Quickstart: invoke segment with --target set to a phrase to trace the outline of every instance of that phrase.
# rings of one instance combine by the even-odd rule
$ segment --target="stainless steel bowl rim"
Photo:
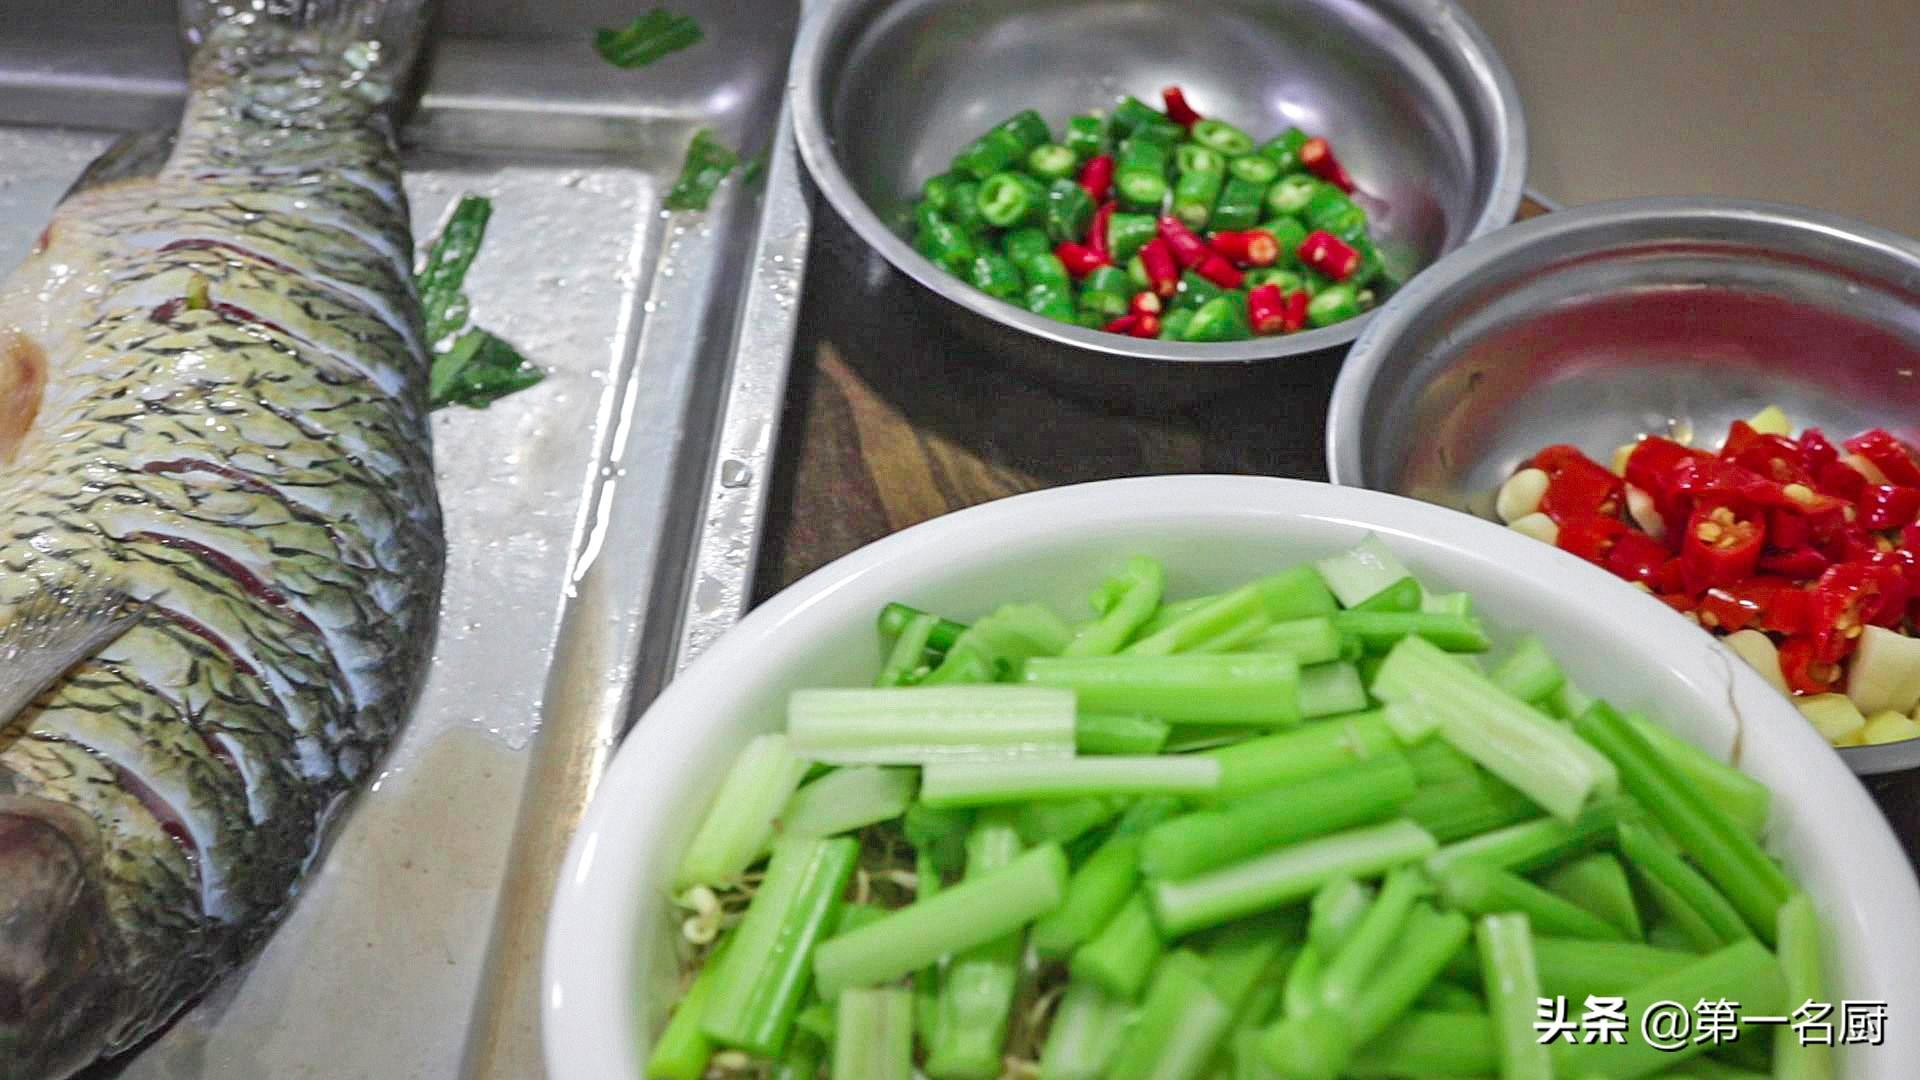
[[[981,316],[1056,343],[1103,354],[1185,364],[1235,364],[1312,354],[1350,344],[1378,314],[1378,309],[1328,327],[1283,336],[1215,344],[1185,343],[1133,338],[1058,322],[989,296],[933,264],[884,223],[855,188],[837,159],[818,98],[828,47],[845,32],[855,6],[865,0],[817,0],[802,22],[789,73],[796,143],[814,181],[834,209],[862,239],[898,269],[934,293]],[[1434,28],[1481,82],[1492,87],[1490,116],[1499,150],[1489,172],[1494,179],[1486,204],[1465,235],[1464,245],[1512,221],[1525,187],[1527,149],[1523,113],[1514,80],[1487,37],[1454,0],[1368,0],[1373,5]]]
[[[1399,341],[1429,306],[1463,283],[1522,251],[1566,245],[1571,238],[1607,231],[1628,233],[1643,225],[1713,225],[1716,239],[1724,239],[1731,227],[1768,240],[1769,249],[1792,253],[1792,238],[1817,236],[1910,268],[1909,286],[1920,282],[1920,241],[1839,215],[1797,205],[1714,197],[1655,197],[1602,202],[1550,214],[1501,229],[1446,254],[1387,300],[1355,342],[1331,395],[1326,426],[1325,458],[1331,483],[1364,486],[1361,435],[1364,410],[1382,369],[1400,352]],[[1837,749],[1854,773],[1870,775],[1920,768],[1920,738],[1893,743]]]

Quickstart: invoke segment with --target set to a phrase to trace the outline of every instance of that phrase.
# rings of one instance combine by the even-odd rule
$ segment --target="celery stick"
[[[1291,657],[1278,653],[1060,658],[1036,657],[1025,664],[1024,681],[1031,687],[1056,687],[1076,692],[1079,706],[1090,711],[1140,712],[1174,723],[1204,723],[1271,726],[1298,722],[1299,667]]]
[[[1012,678],[1021,664],[1031,657],[1058,655],[1070,642],[1074,633],[1053,612],[1037,604],[1008,604],[974,623],[955,640],[944,660],[921,684],[926,686],[985,681],[1003,681]]]
[[[680,1001],[675,1005],[667,1025],[653,1045],[648,1057],[645,1074],[648,1080],[699,1080],[705,1074],[714,1047],[702,1029],[707,1003],[710,999],[719,964],[725,957],[729,940],[724,940],[708,956]]]
[[[869,986],[899,978],[940,958],[1007,935],[1059,906],[1069,877],[1066,858],[1057,845],[1048,844],[1034,848],[999,870],[942,889],[935,895],[891,912],[876,923],[822,942],[814,951],[815,976],[822,996],[829,998],[850,986]]]
[[[1162,599],[1165,582],[1164,568],[1158,561],[1143,557],[1130,558],[1123,571],[1109,580],[1103,587],[1115,598],[1102,609],[1101,617],[1080,629],[1062,651],[1065,656],[1098,656],[1115,654],[1154,613]]]
[[[1140,1011],[1125,1035],[1108,1080],[1199,1080],[1226,1034],[1232,1011],[1209,989],[1206,964],[1194,953],[1183,951],[1170,954],[1159,966]]]
[[[827,1048],[823,1041],[809,1032],[796,1031],[787,1048],[769,1074],[769,1080],[817,1080],[821,1069],[826,1060]]]
[[[1403,638],[1416,637],[1450,653],[1484,652],[1492,643],[1479,620],[1473,616],[1420,612],[1385,612],[1350,610],[1336,613],[1331,618],[1334,627],[1342,633],[1358,638],[1368,650],[1387,651]]]
[[[1402,746],[1413,747],[1428,743],[1440,727],[1441,715],[1413,700],[1388,702],[1381,710],[1387,725]]]
[[[1378,591],[1364,601],[1352,606],[1352,610],[1383,612],[1415,612],[1421,610],[1424,592],[1419,582],[1411,576],[1407,576]]]
[[[1128,1000],[1136,998],[1162,953],[1163,946],[1144,895],[1135,891],[1094,937],[1074,951],[1068,965],[1073,980],[1091,982],[1109,994]]]
[[[1521,912],[1543,933],[1597,940],[1619,940],[1622,936],[1618,929],[1604,920],[1516,875],[1471,860],[1450,865],[1435,881],[1450,906],[1475,916],[1509,912]]]
[[[1499,689],[1491,680],[1452,661],[1436,645],[1411,636],[1392,649],[1372,687],[1373,694],[1386,702],[1412,700],[1440,715],[1440,736],[1560,819],[1572,821],[1592,795],[1611,793],[1619,782],[1613,764],[1565,728]]]
[[[795,754],[786,735],[769,734],[750,739],[721,783],[714,802],[682,858],[675,881],[676,890],[698,885],[722,885],[737,879],[767,847],[775,831],[775,818],[797,789],[808,768],[808,762]]]
[[[1404,805],[1404,813],[1446,844],[1539,817],[1539,808],[1510,786],[1489,776],[1469,774],[1465,778],[1421,786]]]
[[[795,1028],[796,1033],[813,1037],[824,1043],[831,1043],[834,1037],[837,1023],[836,1011],[831,1003],[820,1000],[816,997],[796,1015]]]
[[[1536,705],[1550,697],[1565,681],[1564,673],[1539,639],[1530,635],[1521,639],[1512,653],[1492,672],[1491,679],[1504,691],[1525,702]]]
[[[1652,901],[1659,918],[1648,928],[1648,941],[1664,948],[1685,949],[1697,953],[1710,953],[1722,945],[1721,935],[1693,905],[1659,878],[1642,875],[1638,881]]]
[[[1081,754],[1114,755],[1158,754],[1165,747],[1171,728],[1166,722],[1151,717],[1124,714],[1083,712],[1076,715],[1075,728],[1076,751]]]
[[[1185,755],[1200,751],[1213,750],[1245,741],[1258,733],[1243,726],[1231,725],[1207,725],[1189,724],[1171,728],[1167,742],[1161,749],[1160,753]]]
[[[1388,873],[1377,896],[1353,926],[1337,950],[1328,954],[1319,980],[1318,1001],[1320,1007],[1338,1012],[1351,1006],[1365,983],[1381,963],[1398,936],[1417,899],[1425,889],[1423,877],[1416,868],[1402,867]]]
[[[1626,720],[1651,744],[1708,800],[1739,823],[1750,836],[1759,837],[1764,833],[1770,810],[1771,792],[1764,784],[1637,713],[1629,713]]]
[[[925,663],[930,638],[939,620],[930,614],[922,612],[910,617],[889,649],[881,671],[874,680],[875,687],[891,687],[912,684],[925,676],[921,669]]]
[[[1576,719],[1591,705],[1593,699],[1572,682],[1570,678],[1563,682],[1559,689],[1550,694],[1542,706],[1543,710],[1556,718],[1570,722]]]
[[[1253,586],[1244,586],[1221,596],[1173,621],[1151,634],[1138,638],[1122,650],[1123,654],[1141,656],[1164,656],[1191,650],[1202,643],[1258,619],[1262,628],[1269,622],[1259,593]]]
[[[1542,883],[1549,891],[1581,907],[1614,926],[1630,941],[1644,940],[1644,931],[1630,881],[1618,859],[1608,853],[1597,853],[1570,861],[1552,870],[1543,878]]]
[[[1449,844],[1426,860],[1426,868],[1431,875],[1438,875],[1454,863],[1471,859],[1497,868],[1525,872],[1556,862],[1570,855],[1610,841],[1620,817],[1620,802],[1610,801],[1593,804],[1573,823],[1544,818],[1520,823]]]
[[[1457,615],[1471,615],[1474,609],[1471,595],[1465,592],[1457,592],[1442,594],[1429,593],[1423,595],[1419,610],[1430,613]]]
[[[1191,646],[1183,651],[1191,653],[1224,653],[1252,651],[1249,647],[1262,637],[1271,624],[1271,620],[1261,612]]]
[[[855,840],[794,837],[776,843],[765,877],[734,934],[729,951],[720,966],[702,1016],[701,1031],[716,1044],[741,1049],[760,1057],[775,1057],[783,1050],[810,980],[812,950],[838,915],[841,895],[852,875],[859,848]]]
[[[1501,1080],[1552,1080],[1553,1072],[1547,1047],[1541,1043],[1534,1028],[1541,991],[1527,915],[1516,912],[1488,914],[1477,921],[1475,931],[1484,987],[1498,1050]]]
[[[1127,800],[1115,797],[1091,796],[1072,799],[1032,802],[1016,807],[1016,825],[1024,842],[1030,846],[1050,842],[1067,845],[1114,819],[1127,806]]]
[[[1040,1059],[1042,1080],[1103,1080],[1109,1063],[1117,1050],[1131,1010],[1129,1000],[1111,995],[1092,982],[1076,980],[1070,982],[1050,1023]]]
[[[1626,942],[1611,942],[1540,936],[1534,938],[1534,951],[1544,994],[1567,997],[1571,1001],[1584,1001],[1588,995],[1621,996],[1633,987],[1684,967],[1699,958],[1693,954]]]
[[[1188,756],[1151,755],[1086,757],[1059,761],[1007,762],[941,762],[928,764],[922,771],[921,801],[933,807],[973,806],[1096,796],[1172,795],[1197,797],[1217,791],[1222,770],[1217,760]]]
[[[1499,1060],[1492,1022],[1485,1013],[1475,1012],[1411,1011],[1378,1036],[1357,1050],[1347,1068],[1347,1075],[1360,1079],[1418,1077],[1424,1080],[1446,1080],[1490,1076],[1498,1070]]]
[[[1394,816],[1414,791],[1411,770],[1402,757],[1381,755],[1325,775],[1175,818],[1148,830],[1141,853],[1142,871],[1155,878],[1185,879],[1277,847]]]
[[[1779,962],[1785,979],[1785,1001],[1789,1009],[1796,1009],[1805,1001],[1824,1001],[1819,922],[1809,897],[1803,893],[1795,893],[1781,908],[1777,933]],[[1830,1080],[1835,1072],[1832,1047],[1815,1043],[1805,1045],[1789,1024],[1776,1029],[1773,1045],[1774,1075],[1778,1080]]]
[[[857,766],[835,770],[801,787],[788,802],[779,819],[779,830],[785,836],[832,836],[902,816],[913,800],[918,778],[912,769]]]
[[[1378,712],[1317,722],[1286,733],[1249,739],[1238,744],[1206,752],[1205,756],[1221,762],[1223,773],[1217,799],[1233,798],[1318,776],[1376,756],[1398,753],[1398,746]]]
[[[1596,701],[1576,723],[1578,732],[1608,756],[1619,770],[1624,787],[1656,820],[1732,904],[1762,941],[1771,945],[1780,906],[1794,889],[1781,870],[1770,860],[1755,840],[1734,820],[1708,801],[1641,733],[1603,702]]]
[[[788,732],[796,755],[831,764],[917,765],[947,761],[1007,761],[1026,758],[1054,760],[1072,757],[1074,750],[1075,700],[1071,693],[1049,688],[1005,686],[959,686],[942,688],[804,689],[791,694],[788,706]]]
[[[914,1027],[923,1045],[929,1047],[937,1034],[943,966],[937,961],[912,973],[912,988],[914,1008]],[[939,869],[928,852],[923,851],[916,853],[916,900],[930,899],[941,891],[944,886]]]
[[[1024,940],[1018,931],[954,955],[947,967],[937,999],[935,1033],[925,1065],[927,1074],[937,1080],[991,1080],[998,1075],[1017,983]],[[1006,812],[987,812],[980,817],[968,839],[967,879],[977,880],[1010,864],[1018,856],[1022,842]]]
[[[1285,653],[1292,656],[1299,665],[1306,666],[1329,662],[1343,658],[1345,639],[1334,627],[1331,619],[1324,615],[1269,624],[1257,637],[1244,646],[1245,651]]]
[[[896,640],[913,620],[927,613],[907,605],[895,602],[884,605],[877,619],[878,628],[883,641]],[[944,653],[968,629],[967,625],[935,616],[934,626],[928,637],[927,646],[934,651]]]
[[[1338,954],[1350,935],[1371,907],[1375,896],[1374,890],[1349,877],[1339,877],[1328,882],[1315,891],[1309,905],[1308,941],[1316,953],[1311,989],[1317,998],[1318,980],[1327,960]],[[1302,1003],[1302,1007],[1310,1005],[1311,1001]]]
[[[1414,1008],[1440,1012],[1461,1012],[1476,1013],[1483,1010],[1485,1003],[1479,994],[1443,977],[1430,984],[1415,1003]]]
[[[1319,979],[1323,968],[1322,950],[1310,943],[1302,949],[1288,973],[1283,987],[1281,1017],[1306,1017],[1317,1007]]]
[[[849,988],[839,993],[836,1005],[837,1021],[833,1046],[832,1080],[912,1080],[912,1005],[910,991],[897,987]]]
[[[1340,662],[1329,662],[1301,669],[1299,683],[1299,708],[1302,716],[1309,719],[1360,712],[1368,707],[1368,698],[1354,664]]]
[[[1748,939],[1696,960],[1685,967],[1635,986],[1624,995],[1629,1007],[1625,1043],[1585,1043],[1556,1041],[1549,1047],[1556,1075],[1570,1078],[1591,1076],[1631,1080],[1675,1068],[1688,1059],[1712,1049],[1712,1043],[1701,1039],[1672,1049],[1648,1045],[1641,1037],[1641,1015],[1648,1005],[1664,1001],[1686,1003],[1726,1000],[1738,1002],[1741,1013],[1749,1015],[1786,1015],[1789,1009],[1785,983],[1776,959],[1756,941]]]
[[[1307,897],[1324,883],[1340,876],[1374,876],[1392,867],[1424,857],[1438,846],[1431,836],[1411,822],[1403,819],[1314,839],[1181,881],[1155,881],[1148,886],[1154,913],[1163,931],[1175,936],[1279,906]]]
[[[1713,931],[1717,945],[1730,944],[1752,936],[1739,911],[1702,875],[1659,841],[1649,830],[1630,822],[1622,822],[1618,827],[1618,839],[1621,852],[1641,875],[1658,881],[1688,905]]]
[[[1141,838],[1137,836],[1117,836],[1106,841],[1073,873],[1060,908],[1036,921],[1030,936],[1036,952],[1046,958],[1061,958],[1099,933],[1133,894],[1138,874]]]
[[[1331,614],[1340,607],[1313,565],[1299,565],[1282,572],[1255,580],[1249,584],[1260,594],[1267,615],[1275,623]],[[1139,632],[1142,637],[1157,632],[1173,622],[1217,600],[1218,596],[1204,596],[1165,605]]]
[[[1403,750],[1414,770],[1417,782],[1423,786],[1464,779],[1484,778],[1488,775],[1470,759],[1443,741],[1427,741]]]
[[[1356,546],[1339,555],[1317,561],[1314,565],[1327,587],[1342,606],[1351,609],[1399,581],[1413,576],[1408,569],[1377,535],[1369,532]]]
[[[964,840],[972,825],[973,812],[969,810],[939,810],[916,801],[908,807],[901,820],[901,826],[907,840],[917,853],[930,856],[937,867],[956,872],[962,864]]]
[[[1206,944],[1202,954],[1207,961],[1209,986],[1231,1013],[1236,1015],[1291,942],[1299,937],[1298,922],[1269,918],[1256,918],[1222,927]]]

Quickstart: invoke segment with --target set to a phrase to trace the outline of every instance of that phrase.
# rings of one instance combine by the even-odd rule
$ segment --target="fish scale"
[[[281,916],[320,846],[328,820],[396,735],[423,674],[446,556],[432,474],[422,321],[409,270],[412,242],[385,105],[418,43],[421,0],[317,0],[253,7],[186,0],[194,54],[188,105],[168,161],[152,176],[116,169],[64,201],[33,255],[0,292],[0,635],[54,598],[103,588],[143,604],[111,641],[60,659],[67,672],[0,728],[0,928],[0,1058],[0,1080],[58,1077],[142,1040],[257,946]]]

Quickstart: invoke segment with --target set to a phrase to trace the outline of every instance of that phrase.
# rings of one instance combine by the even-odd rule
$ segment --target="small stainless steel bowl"
[[[1802,208],[1725,200],[1646,199],[1587,206],[1513,225],[1446,258],[1389,300],[1356,343],[1333,393],[1327,427],[1328,469],[1333,481],[1406,494],[1488,517],[1496,488],[1524,459],[1550,443],[1572,443],[1600,456],[1644,433],[1720,438],[1730,422],[1776,403],[1799,426],[1819,426],[1835,437],[1878,425],[1909,438],[1920,436],[1920,242],[1838,217]],[[1853,770],[1866,775],[1920,766],[1920,739],[1840,751]]]
[[[1232,368],[1343,347],[1371,316],[1296,335],[1211,345],[1139,340],[1061,324],[983,294],[921,257],[893,224],[905,220],[925,178],[940,173],[967,143],[1020,109],[1037,108],[1056,129],[1072,114],[1110,106],[1129,92],[1157,104],[1159,88],[1178,82],[1203,111],[1232,121],[1261,138],[1292,125],[1329,136],[1365,194],[1384,261],[1404,277],[1468,240],[1511,221],[1521,198],[1526,156],[1522,115],[1512,80],[1485,37],[1451,0],[958,0],[827,0],[808,16],[799,36],[792,69],[795,135],[810,172],[835,212],[892,265],[955,307],[961,329],[996,353],[1070,386],[1131,400],[1179,391],[1206,369]]]

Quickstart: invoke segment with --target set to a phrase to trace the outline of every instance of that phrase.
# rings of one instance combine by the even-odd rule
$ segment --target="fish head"
[[[119,1019],[120,981],[99,868],[99,843],[95,824],[72,808],[37,797],[0,794],[0,1080],[23,1080],[65,1076],[99,1057],[107,1046],[113,1026]],[[6,770],[0,769],[0,793],[8,788]]]

